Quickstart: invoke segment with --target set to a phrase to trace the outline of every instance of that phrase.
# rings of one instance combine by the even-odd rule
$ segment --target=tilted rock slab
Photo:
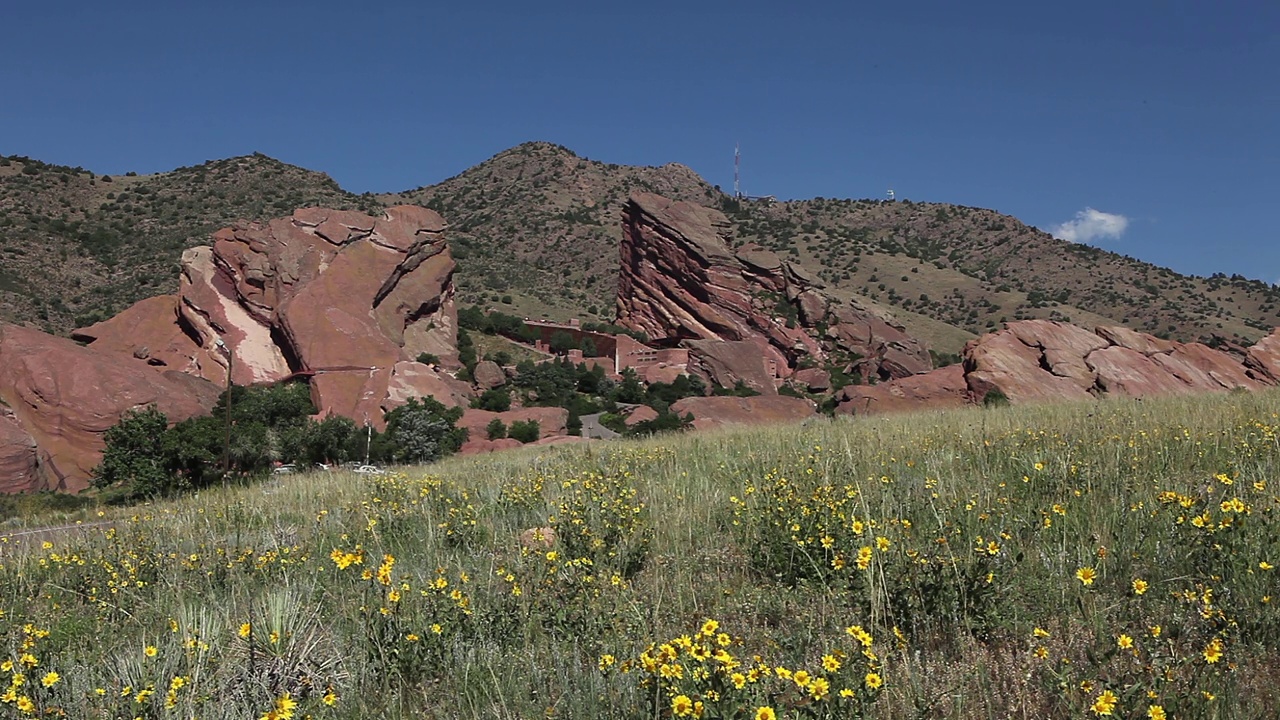
[[[155,368],[120,353],[103,351],[27,328],[0,323],[0,492],[43,490],[77,492],[87,487],[91,473],[101,460],[104,433],[128,411],[154,405],[174,423],[210,412],[219,393],[219,386],[192,375]]]
[[[800,358],[809,357],[821,363],[837,350],[861,356],[855,371],[884,378],[903,377],[932,369],[927,349],[890,320],[853,304],[841,304],[822,290],[822,281],[765,249],[750,244],[735,251],[728,244],[730,221],[719,211],[646,193],[635,193],[623,208],[620,279],[617,300],[618,324],[645,333],[653,341],[667,344],[692,340],[705,341],[701,346],[690,343],[691,355],[703,354],[707,371],[736,364],[742,354],[738,349],[707,350],[707,342],[749,342],[778,377],[790,377]],[[754,364],[744,376],[735,371],[709,378],[721,385],[731,386],[740,379],[756,387]],[[759,392],[772,392],[777,388],[755,387]]]
[[[731,425],[763,425],[800,422],[816,414],[816,408],[809,399],[781,395],[765,396],[765,395],[747,397],[717,396],[684,398],[672,404],[670,410],[681,417],[693,415],[693,428],[700,430],[716,428]]]
[[[963,351],[967,385],[977,400],[992,390],[1000,390],[1013,404],[1058,399],[1082,399],[1105,395],[1136,397],[1226,391],[1238,388],[1256,390],[1276,384],[1276,377],[1246,364],[1246,360],[1199,343],[1181,343],[1163,340],[1122,327],[1102,326],[1092,333],[1073,325],[1047,320],[1029,320],[1010,323],[1006,329],[970,341]]]
[[[838,411],[855,414],[943,408],[981,402],[988,393],[999,390],[1012,404],[1092,399],[1108,396],[1138,397],[1263,389],[1280,383],[1280,329],[1248,348],[1215,349],[1203,344],[1170,341],[1119,326],[1099,326],[1092,332],[1067,323],[1044,320],[1026,320],[1008,324],[1004,329],[971,340],[963,350],[963,363],[873,386],[849,386],[840,391]]]
[[[416,396],[433,396],[449,406],[465,403],[470,390],[446,373],[414,361],[421,352],[437,355],[445,365],[457,365],[453,274],[455,266],[444,237],[445,223],[437,212],[416,206],[397,206],[377,218],[353,211],[306,208],[270,222],[239,224],[214,233],[212,245],[192,248],[183,253],[179,293],[142,301],[112,319],[75,331],[72,336],[97,348],[126,353],[145,363],[196,375],[219,384],[226,383],[228,359],[218,342],[230,350],[232,381],[241,385],[276,382],[297,374],[311,376],[312,398],[322,414],[333,413],[382,427],[383,412]]]

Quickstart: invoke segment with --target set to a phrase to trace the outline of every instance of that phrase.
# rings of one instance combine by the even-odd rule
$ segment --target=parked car
[[[285,464],[275,467],[273,470],[273,474],[281,475],[286,474],[291,474],[297,472],[297,467],[292,464]]]
[[[376,466],[368,465],[362,465],[354,469],[354,472],[360,474],[382,474],[386,471]]]

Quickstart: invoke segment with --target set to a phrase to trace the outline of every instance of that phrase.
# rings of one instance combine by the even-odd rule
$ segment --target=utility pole
[[[217,347],[226,353],[227,361],[227,378],[224,396],[225,406],[225,437],[223,459],[223,466],[224,474],[229,474],[230,470],[231,413],[232,399],[231,389],[232,385],[233,353],[220,337],[216,341]]]

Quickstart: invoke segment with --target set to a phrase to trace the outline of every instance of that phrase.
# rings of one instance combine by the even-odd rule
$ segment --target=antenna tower
[[[740,148],[738,144],[735,144],[734,171],[734,196],[737,200],[742,197],[740,189],[739,174],[740,176]]]

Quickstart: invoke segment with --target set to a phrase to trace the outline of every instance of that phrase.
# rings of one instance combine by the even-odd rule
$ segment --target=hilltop
[[[16,156],[0,159],[0,319],[29,324],[60,334],[111,315],[135,301],[173,290],[181,250],[206,242],[211,231],[239,220],[265,220],[310,205],[375,212],[395,204],[419,204],[439,211],[450,224],[450,241],[458,266],[458,301],[497,307],[528,316],[613,318],[618,279],[621,206],[633,191],[644,191],[720,209],[732,220],[734,243],[754,242],[771,249],[827,281],[832,294],[893,312],[909,332],[943,353],[957,353],[965,341],[1015,319],[1042,318],[1085,324],[1119,324],[1175,340],[1256,340],[1280,322],[1280,291],[1265,283],[1236,276],[1191,277],[1112,252],[1062,241],[998,211],[939,203],[816,199],[775,202],[735,200],[684,166],[636,167],[593,161],[555,144],[533,141],[507,150],[443,182],[399,193],[357,195],[343,190],[330,176],[254,154],[148,176],[109,178]]]

